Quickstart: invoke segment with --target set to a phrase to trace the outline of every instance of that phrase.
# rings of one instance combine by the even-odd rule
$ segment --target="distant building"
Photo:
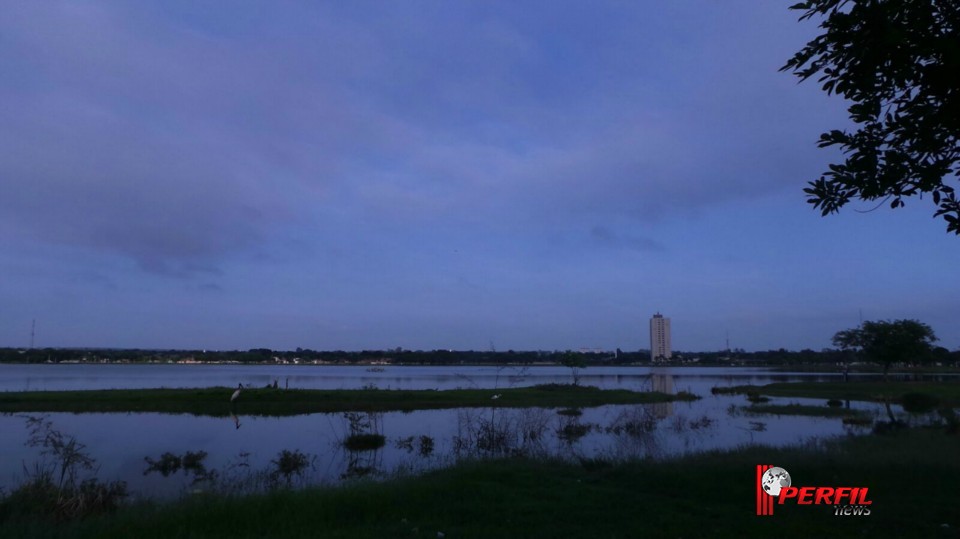
[[[650,320],[651,361],[666,360],[672,358],[670,319],[663,317],[658,311]]]

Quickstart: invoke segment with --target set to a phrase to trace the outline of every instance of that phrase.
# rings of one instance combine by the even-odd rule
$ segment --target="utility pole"
[[[34,347],[35,341],[35,329],[36,321],[34,318],[32,321],[31,331],[30,342],[30,347],[31,351]]]

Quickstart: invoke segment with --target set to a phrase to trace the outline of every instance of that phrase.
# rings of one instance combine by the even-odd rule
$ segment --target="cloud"
[[[600,245],[605,247],[622,248],[639,252],[664,252],[666,249],[664,245],[657,241],[646,237],[638,236],[622,236],[615,233],[607,227],[597,225],[590,229],[590,234],[591,238]]]
[[[795,186],[795,168],[788,166],[800,133],[767,141],[770,125],[794,122],[801,115],[760,99],[772,89],[753,73],[779,55],[753,51],[745,63],[733,57],[744,52],[735,28],[704,32],[682,18],[724,16],[727,25],[736,24],[726,7],[663,13],[617,3],[554,10],[549,4],[456,7],[440,3],[309,6],[294,4],[259,12],[249,7],[226,11],[191,5],[102,3],[8,5],[0,27],[6,41],[0,81],[0,222],[5,233],[113,253],[133,260],[145,271],[176,277],[197,277],[222,270],[230,258],[278,245],[277,238],[303,236],[314,222],[337,221],[337,230],[350,230],[352,220],[375,220],[422,235],[437,223],[454,221],[471,227],[515,229],[517,236],[575,221],[581,228],[608,216],[648,223]],[[657,246],[619,235],[615,241],[649,249]]]

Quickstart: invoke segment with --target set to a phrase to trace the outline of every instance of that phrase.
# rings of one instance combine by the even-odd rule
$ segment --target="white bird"
[[[501,396],[501,394],[496,394],[491,397],[492,401],[493,400],[499,399]]]
[[[237,390],[234,391],[230,399],[231,402],[234,402],[239,396],[241,392],[242,388],[242,383],[239,383],[238,386]]]

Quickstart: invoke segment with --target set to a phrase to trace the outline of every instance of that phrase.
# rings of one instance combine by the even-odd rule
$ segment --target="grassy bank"
[[[505,407],[588,407],[611,404],[631,404],[652,403],[695,398],[690,394],[670,395],[654,392],[636,392],[624,390],[603,390],[593,387],[551,384],[524,388],[497,389],[419,390],[312,390],[244,389],[236,402],[229,402],[235,388],[171,389],[16,392],[0,393],[0,412],[141,412],[184,413],[215,416],[227,416],[235,414],[284,416],[311,413],[353,411],[402,411],[409,410],[496,406]]]
[[[760,386],[749,385],[714,388],[714,393],[738,393],[785,397],[797,397],[898,403],[908,394],[926,394],[937,398],[943,405],[960,406],[960,382],[892,381],[888,382],[878,381],[824,382],[799,382],[777,383]]]
[[[860,410],[853,410],[842,408],[833,408],[825,406],[817,406],[794,404],[779,405],[761,404],[742,407],[744,413],[760,415],[766,414],[773,415],[786,415],[816,417],[865,417],[866,413]]]
[[[911,430],[892,435],[849,438],[818,447],[775,449],[755,447],[728,452],[697,455],[665,462],[638,461],[622,463],[588,462],[581,464],[519,460],[470,462],[415,478],[246,497],[200,497],[166,505],[143,505],[120,510],[115,514],[57,526],[48,522],[12,519],[0,523],[10,537],[141,537],[319,537],[374,538],[389,537],[452,538],[562,537],[566,538],[675,537],[958,537],[960,515],[956,511],[956,486],[960,480],[960,438],[931,430]],[[831,506],[776,505],[774,516],[755,516],[755,465],[760,462],[782,466],[791,473],[795,486],[867,486],[872,503],[870,516],[836,517]]]

